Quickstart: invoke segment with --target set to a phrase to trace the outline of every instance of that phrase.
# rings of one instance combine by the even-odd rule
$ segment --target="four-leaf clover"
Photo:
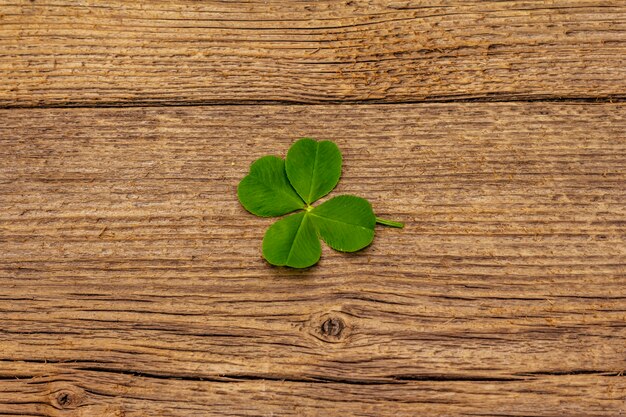
[[[375,224],[379,223],[394,227],[403,227],[402,223],[379,219],[375,216],[370,203],[365,199],[350,195],[337,196],[315,207],[311,205],[334,189],[341,175],[342,155],[336,144],[330,141],[316,141],[306,137],[294,143],[289,149],[285,160],[275,156],[266,156],[257,160],[251,165],[249,174],[240,182],[237,192],[239,200],[245,209],[251,213],[263,217],[281,216],[295,211],[299,211],[277,221],[266,231],[262,246],[263,256],[271,265],[305,268],[317,263],[321,255],[320,237],[333,249],[344,252],[355,252],[369,245],[373,241]]]

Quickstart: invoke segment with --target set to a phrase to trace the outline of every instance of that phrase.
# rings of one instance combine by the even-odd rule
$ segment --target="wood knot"
[[[321,332],[323,336],[336,338],[340,337],[345,328],[345,324],[341,318],[335,317],[330,317],[323,322],[321,326]]]
[[[53,405],[60,409],[67,409],[76,408],[81,402],[81,395],[67,389],[62,389],[53,394]]]
[[[339,347],[343,346],[350,341],[355,329],[355,324],[350,316],[340,311],[332,310],[331,311],[314,313],[308,322],[302,324],[300,328],[308,334],[319,341],[327,343]]]

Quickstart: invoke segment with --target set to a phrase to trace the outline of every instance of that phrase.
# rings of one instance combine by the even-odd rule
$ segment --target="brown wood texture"
[[[0,106],[120,105],[126,103],[218,103],[255,101],[306,102],[345,101],[399,101],[477,99],[598,98],[626,98],[626,2],[618,0],[452,1],[430,3],[416,0],[318,1],[234,1],[150,0],[138,1],[116,0],[6,0],[0,3]]]
[[[0,414],[41,416],[250,415],[279,416],[351,415],[358,416],[626,416],[626,191],[626,108],[623,104],[497,103],[340,106],[225,106],[111,109],[10,109],[0,113]],[[407,222],[405,230],[378,227],[374,244],[362,252],[346,255],[325,248],[319,266],[303,271],[269,267],[260,256],[261,237],[273,220],[254,217],[240,207],[234,190],[253,160],[266,154],[283,154],[294,139],[304,135],[335,140],[344,153],[344,173],[335,194],[352,193],[370,199],[378,215]]]

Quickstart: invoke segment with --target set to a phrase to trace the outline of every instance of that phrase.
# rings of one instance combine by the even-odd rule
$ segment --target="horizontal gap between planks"
[[[626,95],[617,95],[619,96],[601,97],[534,98],[518,98],[510,97],[506,98],[488,97],[458,99],[454,98],[438,98],[423,100],[417,100],[395,101],[391,102],[377,99],[367,100],[335,100],[312,102],[281,100],[208,101],[166,102],[117,102],[90,104],[75,103],[36,105],[28,106],[16,105],[0,106],[0,110],[19,109],[43,109],[66,108],[127,108],[146,107],[150,108],[159,107],[195,107],[228,106],[273,105],[281,106],[285,105],[298,106],[343,105],[374,105],[424,104],[439,103],[509,103],[513,102],[520,103],[586,103],[593,104],[626,103]]]

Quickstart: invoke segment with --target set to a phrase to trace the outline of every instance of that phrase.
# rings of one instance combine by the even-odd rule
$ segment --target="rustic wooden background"
[[[621,0],[495,1],[348,0],[303,1],[79,0],[0,0],[0,415],[65,417],[204,416],[626,416],[626,2]],[[379,227],[373,246],[350,256],[325,249],[320,265],[305,271],[269,267],[260,256],[261,237],[272,220],[250,216],[237,202],[235,188],[253,160],[268,153],[281,154],[301,135],[336,140],[345,155],[344,174],[337,191],[368,197],[378,215],[407,222],[404,230]]]

